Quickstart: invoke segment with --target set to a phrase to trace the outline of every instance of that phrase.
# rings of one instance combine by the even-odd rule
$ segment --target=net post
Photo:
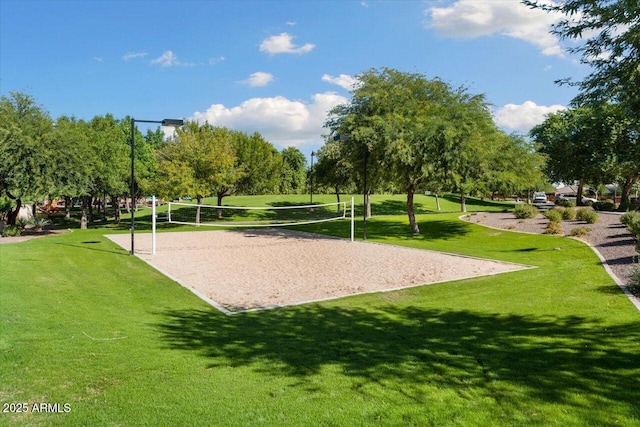
[[[152,255],[156,255],[156,201],[156,195],[152,196]]]
[[[354,220],[354,197],[351,197],[351,220],[350,218],[351,228],[350,232],[351,236],[351,242],[355,241],[354,240],[354,233],[355,229]]]

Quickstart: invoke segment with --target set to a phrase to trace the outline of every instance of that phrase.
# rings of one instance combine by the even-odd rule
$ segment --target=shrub
[[[49,219],[42,217],[36,217],[38,218],[33,218],[28,222],[35,227],[37,231],[40,231],[45,227],[51,224],[51,222]]]
[[[619,205],[617,210],[621,212],[632,211],[633,211],[637,210],[638,206],[632,203],[628,202],[624,202]]]
[[[635,264],[632,270],[630,282],[628,288],[631,293],[637,296],[640,296],[640,264]]]
[[[576,210],[573,208],[569,207],[569,208],[564,209],[562,213],[562,219],[565,220],[574,220],[576,217]]]
[[[556,199],[555,203],[557,206],[568,207],[575,207],[576,205],[577,204],[573,201],[565,199],[559,198],[561,199]]]
[[[21,234],[21,230],[19,227],[15,226],[5,226],[2,231],[2,236],[5,237],[11,237],[20,236]]]
[[[591,209],[581,209],[577,212],[576,217],[578,220],[587,222],[589,224],[593,224],[597,222],[598,220],[598,216],[597,212],[596,212]]]
[[[607,211],[612,212],[610,211],[615,211],[615,204],[611,202],[607,201],[600,201],[593,204],[593,208],[598,211]]]
[[[563,215],[561,210],[556,208],[547,211],[544,215],[550,222],[554,222],[559,223],[562,221]]]
[[[27,219],[23,218],[18,218],[16,221],[16,226],[20,228],[22,230],[24,230],[26,226],[27,226],[29,222]]]
[[[550,221],[544,231],[544,234],[562,234],[562,227],[560,222],[558,221]]]
[[[515,206],[514,213],[517,219],[527,219],[535,217],[537,213],[537,209],[531,205],[525,204],[519,204]]]
[[[571,230],[570,234],[571,236],[580,237],[584,236],[590,233],[591,229],[586,227],[576,227]]]
[[[625,225],[627,226],[631,223],[636,221],[640,221],[640,213],[636,211],[628,211],[620,217],[620,222]]]
[[[627,223],[627,228],[632,235],[634,235],[636,239],[638,239],[640,245],[640,216],[639,216]]]

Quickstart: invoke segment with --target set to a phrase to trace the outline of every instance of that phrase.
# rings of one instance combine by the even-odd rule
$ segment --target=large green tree
[[[242,171],[237,165],[235,152],[231,139],[231,131],[225,128],[215,127],[209,124],[200,125],[195,122],[187,122],[182,128],[178,129],[172,140],[157,151],[158,171],[155,182],[155,193],[168,198],[190,195],[196,198],[198,205],[202,204],[202,199],[212,194],[217,194],[219,206],[224,196],[228,195],[229,189],[234,187],[242,175]],[[199,208],[196,220],[199,223]]]
[[[121,218],[120,205],[120,197],[125,196],[130,188],[130,144],[129,129],[126,125],[125,120],[117,120],[110,113],[103,116],[95,116],[89,123],[94,151],[96,158],[94,181],[94,190],[105,199],[109,196],[113,210],[115,224],[119,223]],[[103,203],[103,216],[106,208],[106,203]]]
[[[280,186],[280,194],[300,194],[305,192],[306,186],[306,159],[303,153],[295,147],[289,147],[281,150],[282,162],[282,168]]]
[[[592,67],[592,72],[578,82],[567,79],[558,82],[577,86],[581,92],[576,100],[579,104],[584,101],[595,102],[609,101],[621,104],[637,118],[640,110],[640,29],[640,5],[638,0],[565,0],[560,2],[547,0],[522,0],[527,5],[554,13],[563,14],[567,17],[554,26],[552,32],[562,38],[576,40],[579,44],[568,49],[570,53],[580,56],[581,62]]]
[[[340,194],[355,188],[353,166],[348,157],[343,152],[345,145],[340,141],[336,141],[330,140],[316,152],[318,160],[311,171],[314,182],[314,186],[325,187],[331,190],[336,195],[338,203],[340,201]]]
[[[27,202],[34,202],[46,195],[50,185],[50,172],[55,165],[51,164],[50,154],[49,135],[53,129],[53,122],[47,112],[35,102],[34,98],[27,94],[20,92],[11,92],[9,97],[1,96],[0,104],[0,196],[5,196],[15,203],[8,213],[7,218],[7,224],[14,225],[21,206]]]
[[[462,195],[469,190],[489,163],[487,155],[497,133],[483,95],[471,95],[463,88],[454,88],[439,79],[428,79],[420,74],[403,72],[386,68],[381,70],[369,70],[357,76],[361,84],[353,90],[351,103],[335,107],[326,125],[334,134],[349,135],[351,150],[347,152],[353,165],[363,158],[361,146],[368,155],[367,164],[371,172],[367,178],[368,183],[386,183],[400,188],[407,196],[406,207],[412,233],[419,234],[419,228],[415,218],[414,193],[427,183],[438,180],[459,189]],[[370,185],[364,192],[369,193]]]
[[[492,198],[497,194],[507,195],[522,194],[532,191],[543,190],[549,185],[544,170],[546,163],[546,156],[539,151],[537,144],[518,134],[512,134],[508,135],[503,133],[499,138],[496,148],[497,152],[492,157],[491,165],[487,170],[487,189]]]
[[[577,45],[568,51],[581,57],[581,62],[590,66],[593,71],[580,81],[568,79],[558,81],[559,83],[577,86],[581,91],[573,101],[574,106],[610,103],[617,105],[625,122],[628,122],[627,134],[619,146],[627,145],[626,155],[619,157],[621,170],[619,177],[623,185],[622,200],[628,202],[631,189],[640,178],[640,140],[638,136],[640,128],[640,7],[638,0],[567,0],[560,2],[544,0],[522,0],[527,5],[554,13],[562,13],[567,17],[554,26],[553,32],[560,37],[577,41]]]
[[[277,193],[279,189],[282,169],[282,157],[275,147],[258,133],[250,135],[234,130],[231,134],[232,143],[236,156],[237,167],[242,169],[242,173],[235,185],[235,192],[245,194],[270,194]]]
[[[637,132],[631,128],[632,124],[622,112],[619,106],[603,103],[582,106],[560,111],[549,115],[543,123],[533,128],[530,134],[540,146],[540,151],[548,157],[546,171],[552,180],[563,182],[579,181],[577,198],[581,200],[584,183],[599,184],[615,181],[620,177],[631,180],[640,174],[640,164],[629,160],[634,158],[633,147],[637,147]],[[631,189],[630,185],[627,191],[627,199]]]
[[[87,212],[90,206],[90,197],[95,191],[95,182],[94,178],[99,174],[98,159],[94,143],[93,133],[87,123],[74,117],[61,116],[57,119],[55,128],[50,137],[52,142],[49,152],[49,159],[54,166],[51,171],[47,195],[63,195],[67,201],[66,208],[68,215],[70,206],[69,199],[76,197],[82,198],[82,207],[81,228],[86,230],[88,223]]]

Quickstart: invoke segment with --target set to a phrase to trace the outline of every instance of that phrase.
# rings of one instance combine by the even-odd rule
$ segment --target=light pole
[[[310,178],[310,203],[312,206],[313,202],[313,169],[314,157],[315,153],[313,150],[311,153],[311,159]]]
[[[366,229],[367,207],[367,164],[368,152],[367,145],[363,144],[364,175],[363,182],[363,203],[364,207],[363,220],[363,240],[367,240]],[[350,136],[342,135],[335,135],[333,138],[334,141],[352,141],[352,138]]]
[[[130,193],[131,201],[130,199],[131,219],[131,242],[130,255],[134,255],[134,244],[135,222],[135,171],[134,167],[135,149],[135,123],[153,123],[160,124],[163,126],[171,126],[178,127],[183,125],[183,119],[165,119],[160,121],[142,120],[131,118],[130,122],[131,128],[130,142],[131,148],[131,172]]]

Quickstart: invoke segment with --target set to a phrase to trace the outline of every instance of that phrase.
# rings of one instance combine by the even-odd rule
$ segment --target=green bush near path
[[[421,236],[411,237],[405,215],[375,217],[366,222],[370,241],[502,260],[536,266],[529,270],[266,311],[225,316],[102,235],[114,230],[86,230],[0,246],[0,402],[69,403],[70,413],[0,413],[0,425],[326,425],[561,425],[565,426],[638,425],[640,417],[640,314],[607,274],[590,248],[574,239],[498,231],[459,220],[459,213],[419,215]],[[347,237],[349,232],[343,221],[300,227],[307,231]],[[355,233],[362,233],[360,218]]]
[[[534,206],[526,204],[517,204],[514,209],[514,215],[519,219],[530,219],[535,217],[538,211]]]

